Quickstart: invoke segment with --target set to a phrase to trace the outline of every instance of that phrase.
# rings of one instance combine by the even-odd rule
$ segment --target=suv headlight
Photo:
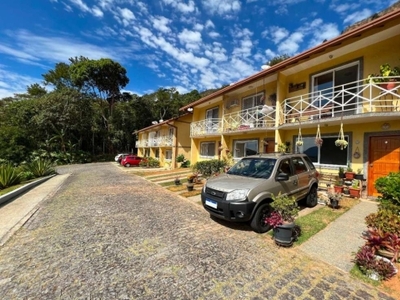
[[[247,192],[248,194],[249,189],[241,189],[239,190],[235,190],[231,192],[227,193],[226,199],[227,201],[236,200],[246,200]]]

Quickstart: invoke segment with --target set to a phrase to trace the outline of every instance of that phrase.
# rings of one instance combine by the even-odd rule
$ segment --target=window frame
[[[218,144],[214,141],[205,141],[200,143],[200,156],[204,158],[214,158],[217,152],[216,151],[216,144]],[[213,149],[214,153],[215,154],[211,155],[208,153],[208,150],[207,153],[203,153],[204,145],[212,145],[213,145]],[[208,149],[209,151],[209,146],[207,147],[207,151]]]

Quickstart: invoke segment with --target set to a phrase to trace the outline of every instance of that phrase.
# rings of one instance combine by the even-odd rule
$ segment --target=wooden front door
[[[395,135],[393,136],[370,137],[369,150],[368,181],[368,196],[379,196],[374,186],[376,179],[387,175],[391,172],[396,172],[400,171],[400,135]]]

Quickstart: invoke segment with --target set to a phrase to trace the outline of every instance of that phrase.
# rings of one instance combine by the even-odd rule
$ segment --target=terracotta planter
[[[341,193],[339,194],[343,193],[343,191],[344,187],[342,186],[334,186],[334,192],[337,193]]]
[[[355,188],[349,187],[350,198],[351,197],[353,197],[360,198],[361,194],[361,189],[357,188]]]
[[[187,190],[189,191],[193,191],[194,187],[194,185],[192,184],[187,184]]]
[[[345,172],[345,177],[347,180],[351,180],[354,179],[355,173],[353,172]]]

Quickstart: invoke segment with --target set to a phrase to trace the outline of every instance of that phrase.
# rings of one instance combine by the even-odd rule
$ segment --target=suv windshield
[[[276,163],[276,159],[266,158],[257,158],[251,157],[253,158],[244,158],[234,165],[227,173],[227,174],[247,177],[262,178],[268,179],[271,175],[274,167]]]

